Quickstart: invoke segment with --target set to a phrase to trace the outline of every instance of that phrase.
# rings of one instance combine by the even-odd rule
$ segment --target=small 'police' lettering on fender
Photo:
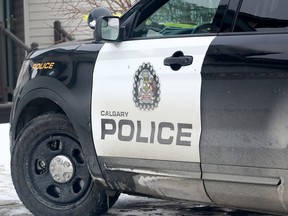
[[[141,120],[135,122],[131,120],[125,119],[120,120],[117,122],[113,119],[101,119],[101,139],[106,140],[110,136],[117,137],[118,141],[128,142],[135,141],[138,143],[153,143],[158,142],[159,144],[168,145],[175,144],[179,146],[191,146],[191,141],[192,131],[193,127],[192,124],[179,123],[175,125],[175,124],[168,122],[163,122],[157,123],[153,121],[150,124],[149,130],[149,134],[143,135],[143,129]]]
[[[32,69],[35,70],[41,70],[45,69],[43,70],[49,70],[50,68],[50,70],[54,68],[55,66],[55,62],[46,62],[42,63],[36,63],[32,65]]]
[[[118,111],[101,111],[101,116],[108,117],[106,116],[111,117],[128,117],[129,112],[128,114],[128,112]]]

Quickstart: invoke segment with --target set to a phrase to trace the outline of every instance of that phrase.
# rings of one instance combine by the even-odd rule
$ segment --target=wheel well
[[[57,113],[61,113],[65,115],[66,115],[59,105],[52,101],[48,99],[42,98],[38,98],[40,99],[35,99],[28,103],[22,111],[19,118],[17,123],[15,136],[14,139],[16,139],[18,135],[25,125],[29,122],[36,117],[50,112]]]

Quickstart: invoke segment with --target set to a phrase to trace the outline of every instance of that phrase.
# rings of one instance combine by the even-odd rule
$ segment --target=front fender
[[[35,57],[28,60],[29,66],[26,62],[25,70],[22,73],[18,81],[10,118],[11,126],[10,133],[11,141],[11,145],[13,145],[21,128],[31,119],[46,112],[54,111],[65,113],[71,122],[76,132],[83,149],[84,154],[90,169],[92,176],[99,181],[102,185],[106,186],[100,167],[98,163],[97,156],[93,142],[91,124],[91,103],[92,89],[93,71],[98,52],[102,45],[84,45],[76,51],[65,53],[58,49],[54,53],[50,50],[46,53],[42,51],[39,55],[34,54]],[[56,62],[54,69],[51,62]]]

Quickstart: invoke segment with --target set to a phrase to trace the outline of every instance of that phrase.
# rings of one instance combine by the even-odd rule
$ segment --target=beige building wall
[[[30,44],[34,42],[38,43],[40,47],[45,47],[50,46],[54,44],[54,31],[53,26],[55,21],[58,20],[61,22],[62,26],[66,31],[74,36],[76,40],[88,39],[93,37],[93,32],[88,26],[82,15],[80,15],[75,19],[70,19],[71,14],[67,15],[60,13],[57,9],[61,9],[61,5],[57,4],[57,0],[24,0],[25,39],[25,44]],[[79,9],[83,10],[87,9],[87,11],[92,10],[89,6],[82,3],[79,5]],[[72,0],[70,1],[80,2],[76,0]]]

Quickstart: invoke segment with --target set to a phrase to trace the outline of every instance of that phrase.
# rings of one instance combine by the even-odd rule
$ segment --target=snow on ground
[[[9,141],[9,124],[0,124],[0,140],[1,144],[0,153],[0,164],[1,168],[3,168],[5,167],[8,171],[10,167],[10,162],[9,164],[10,158]]]
[[[13,186],[10,173],[10,160],[9,137],[9,124],[0,124],[0,177],[0,215],[3,216],[20,216],[31,215],[27,209],[23,206],[16,193]]]

